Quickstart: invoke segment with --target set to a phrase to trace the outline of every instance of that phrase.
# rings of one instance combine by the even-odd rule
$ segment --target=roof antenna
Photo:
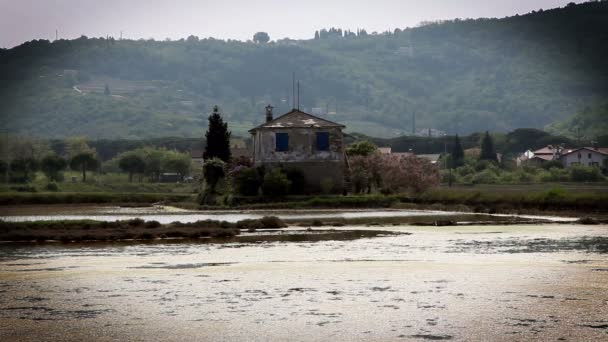
[[[294,109],[296,108],[295,87],[295,72],[293,72],[292,75],[292,109]]]
[[[300,109],[300,82],[298,79],[297,84],[297,108],[299,112]]]

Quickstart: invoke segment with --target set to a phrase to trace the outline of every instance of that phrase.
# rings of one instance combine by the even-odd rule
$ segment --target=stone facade
[[[344,185],[345,159],[344,141],[342,130],[344,126],[311,115],[297,110],[294,110],[276,119],[267,118],[267,122],[251,130],[253,141],[253,161],[255,166],[276,167],[281,167],[285,169],[298,169],[305,175],[308,192],[315,192],[320,191],[322,183],[333,185],[332,192],[342,192]]]

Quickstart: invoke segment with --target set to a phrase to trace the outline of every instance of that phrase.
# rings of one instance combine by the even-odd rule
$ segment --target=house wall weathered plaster
[[[332,161],[343,162],[344,158],[343,135],[340,129],[336,128],[267,128],[258,130],[254,136],[254,160],[255,164],[268,163],[311,162]],[[316,132],[329,132],[329,151],[316,151]],[[289,138],[288,151],[276,151],[276,133],[289,133]]]
[[[560,158],[564,166],[568,167],[575,163],[579,163],[584,166],[590,166],[594,164],[601,166],[606,156],[600,153],[586,149],[583,149],[564,155]],[[579,153],[581,158],[579,160]],[[588,156],[591,155],[591,158]]]
[[[340,128],[291,128],[277,127],[260,129],[254,135],[254,162],[256,166],[263,165],[270,168],[279,167],[297,169],[303,172],[307,183],[307,191],[318,192],[322,181],[331,179],[335,192],[341,192],[344,185],[344,172],[345,164],[344,157],[343,134]],[[325,151],[316,151],[316,132],[329,132],[329,149]],[[289,133],[288,151],[276,151],[275,133]]]

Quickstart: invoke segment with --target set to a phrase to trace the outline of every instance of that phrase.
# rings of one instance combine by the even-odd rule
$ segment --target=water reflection
[[[603,249],[608,237],[608,226],[560,225],[441,227],[379,227],[413,234],[345,241],[203,244],[197,243],[107,244],[0,245],[0,337],[4,340],[43,340],[69,338],[76,340],[109,339],[132,340],[393,340],[401,339],[438,340],[604,340],[608,335],[608,259]]]

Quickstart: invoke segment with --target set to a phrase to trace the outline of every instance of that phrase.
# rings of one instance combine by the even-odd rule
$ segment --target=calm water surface
[[[202,340],[367,340],[494,340],[539,340],[608,341],[608,226],[585,226],[566,224],[516,226],[420,227],[405,226],[373,228],[408,232],[413,234],[347,241],[330,241],[311,243],[204,244],[200,243],[90,244],[0,245],[0,341],[78,340],[138,340],[165,341]]]

